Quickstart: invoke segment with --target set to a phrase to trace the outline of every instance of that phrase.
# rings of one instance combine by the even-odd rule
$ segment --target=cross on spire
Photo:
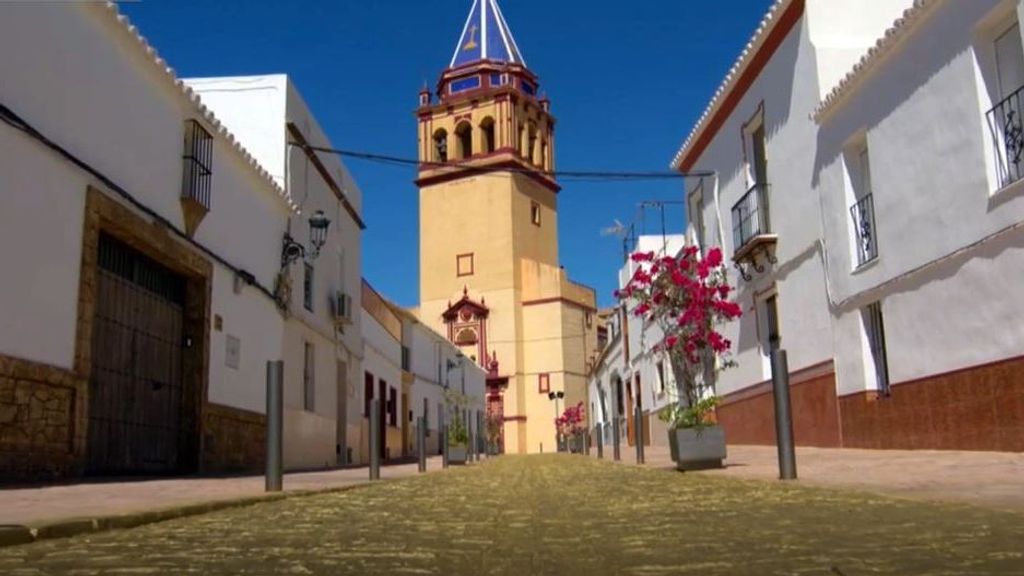
[[[474,0],[469,14],[449,66],[454,68],[482,60],[487,60],[526,65],[496,0]]]

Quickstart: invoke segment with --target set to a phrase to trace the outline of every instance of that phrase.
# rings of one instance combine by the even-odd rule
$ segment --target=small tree
[[[628,306],[633,305],[633,314],[648,324],[661,328],[662,340],[653,348],[667,353],[676,382],[677,402],[663,412],[661,417],[675,428],[701,427],[707,423],[707,419],[716,404],[713,378],[699,377],[734,364],[729,358],[732,343],[717,330],[724,324],[741,316],[741,307],[728,298],[734,288],[729,285],[721,250],[713,247],[702,259],[698,247],[688,246],[677,256],[656,257],[653,252],[635,253],[630,259],[640,265],[625,287],[616,293],[616,297]]]
[[[468,432],[465,421],[466,412],[470,406],[471,402],[468,396],[449,389],[445,391],[444,396],[448,421],[448,426],[447,441],[449,445],[455,446],[468,444],[469,440]]]

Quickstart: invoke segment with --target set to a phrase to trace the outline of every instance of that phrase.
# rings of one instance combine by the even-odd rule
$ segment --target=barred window
[[[210,208],[211,183],[212,177],[213,137],[195,120],[189,120],[185,122],[184,133],[183,166],[182,197],[189,199],[206,208]]]

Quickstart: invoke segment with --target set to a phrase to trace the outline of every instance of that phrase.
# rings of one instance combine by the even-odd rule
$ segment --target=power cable
[[[356,159],[403,167],[432,168],[445,169],[449,172],[482,175],[498,173],[542,174],[553,179],[564,179],[576,181],[632,181],[675,180],[687,178],[700,178],[714,176],[714,171],[677,172],[673,171],[611,171],[589,170],[543,170],[535,168],[510,166],[474,166],[458,163],[422,161],[415,159],[367,152],[315,146],[309,146],[310,150]]]

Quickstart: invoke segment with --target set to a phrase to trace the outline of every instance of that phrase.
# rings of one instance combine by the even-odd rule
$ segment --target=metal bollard
[[[603,428],[600,424],[596,427],[598,431],[596,435],[597,441],[597,459],[603,459]]]
[[[417,419],[417,444],[418,466],[418,470],[421,474],[426,471],[426,425],[424,416]]]
[[[486,425],[483,412],[479,411],[477,413],[477,437],[478,453],[479,453],[485,456],[489,456],[486,444]]]
[[[447,424],[442,424],[440,427],[440,440],[442,447],[442,468],[446,470],[449,466],[449,454],[447,436],[448,433]]]
[[[634,416],[635,420],[634,431],[634,438],[636,449],[636,464],[644,464],[644,436],[643,415],[641,406],[638,404],[635,408],[635,412]]]
[[[471,463],[475,461],[475,456],[474,427],[472,419],[467,411],[464,417],[464,420],[467,433],[467,462]]]
[[[621,420],[619,417],[615,417],[612,422],[613,426],[613,457],[615,461],[621,461],[621,443],[620,424]]]
[[[370,440],[369,445],[370,453],[369,480],[378,480],[380,477],[380,454],[381,450],[380,441],[381,424],[380,403],[380,399],[375,398],[371,401],[370,424]]]
[[[771,362],[778,457],[780,474],[780,479],[785,480],[797,479],[796,463],[791,408],[787,354],[785,350],[776,350],[771,352]]]
[[[268,361],[266,365],[266,416],[267,426],[266,433],[265,492],[277,492],[283,490],[283,370],[284,366],[283,361]]]

